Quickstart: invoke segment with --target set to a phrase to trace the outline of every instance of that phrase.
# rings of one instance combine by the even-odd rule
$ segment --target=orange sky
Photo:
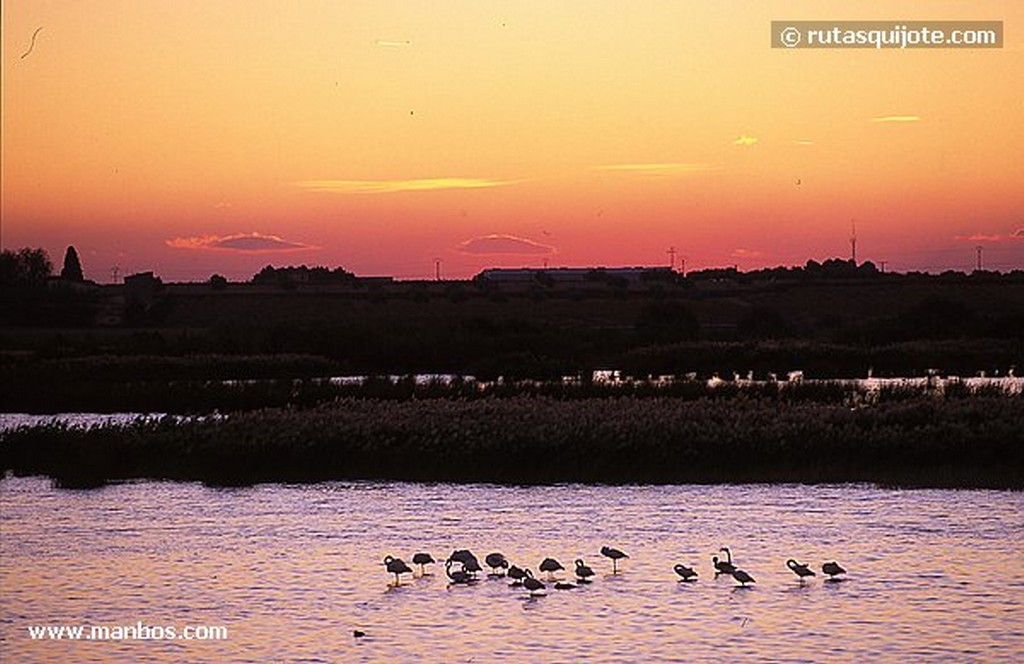
[[[980,244],[988,268],[1024,268],[1024,116],[1024,2],[775,2],[443,1],[98,0],[94,2],[7,0],[3,4],[3,249],[43,245],[58,262],[67,244],[77,246],[87,277],[106,282],[115,264],[123,273],[153,269],[166,280],[202,280],[215,272],[246,279],[266,263],[342,266],[361,274],[429,277],[439,257],[445,277],[466,277],[492,265],[667,265],[669,245],[693,268],[736,264],[743,269],[849,255],[850,222],[856,220],[859,258],[886,261],[891,269],[971,269]],[[785,50],[768,48],[772,19],[1003,20],[1006,46],[996,50]]]

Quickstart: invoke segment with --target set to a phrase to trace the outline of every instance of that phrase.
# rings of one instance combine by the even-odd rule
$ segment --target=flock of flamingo
[[[502,553],[494,552],[485,556],[484,562],[491,570],[489,577],[506,577],[512,579],[511,587],[523,587],[532,595],[542,593],[547,589],[546,584],[535,577],[531,569],[512,565]],[[451,585],[467,585],[478,581],[477,573],[484,571],[475,555],[469,549],[454,550],[445,562],[445,571]],[[556,579],[553,573],[566,570],[555,558],[545,558],[538,566],[539,571],[547,573],[547,581],[554,584],[554,589],[563,590],[575,588],[577,584],[587,584],[595,574],[594,570],[581,559],[574,560],[576,584]],[[725,553],[724,561],[716,555],[711,558],[715,576],[730,575],[742,588],[757,582],[750,574],[735,565],[729,547],[721,547],[719,551]],[[401,574],[414,574],[412,570],[404,560],[389,555],[384,558],[383,563],[388,573],[395,575],[395,586],[401,585]],[[815,572],[807,565],[790,558],[785,564],[803,583],[807,577],[816,576]],[[599,554],[612,560],[613,574],[618,574],[618,561],[630,556],[615,547],[602,546]],[[829,577],[828,581],[838,581],[840,575],[846,575],[846,570],[833,560],[821,565],[822,572]],[[683,583],[696,581],[698,573],[691,567],[676,563],[673,569]],[[419,566],[421,575],[426,575],[425,566],[436,562],[430,554],[421,552],[412,556],[412,563]]]

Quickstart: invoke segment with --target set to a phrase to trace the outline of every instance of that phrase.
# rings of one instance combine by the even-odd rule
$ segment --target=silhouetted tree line
[[[930,273],[916,271],[900,272],[881,272],[871,260],[857,264],[851,259],[831,258],[821,262],[811,259],[802,266],[780,266],[740,272],[736,267],[722,268],[713,268],[688,272],[685,278],[692,281],[713,280],[731,280],[742,284],[770,280],[808,281],[819,280],[858,280],[875,278],[952,281],[969,280],[973,282],[980,281],[1012,281],[1016,283],[1024,283],[1024,270],[1015,270],[1003,273],[997,271],[981,270],[974,270],[970,272],[947,270],[937,275]]]
[[[18,250],[3,250],[0,254],[0,300],[3,304],[4,320],[6,324],[53,326],[58,327],[91,325],[95,314],[96,295],[91,287],[79,287],[78,284],[95,285],[84,279],[82,268],[77,252],[73,246],[69,246],[66,251],[63,265],[59,277],[55,279],[53,263],[43,248],[22,248]]]
[[[327,300],[259,296],[261,289],[253,289],[253,297],[193,298],[153,284],[146,297],[133,297],[130,283],[122,325],[153,328],[99,343],[84,329],[72,351],[65,329],[36,335],[24,345],[48,353],[248,354],[304,353],[325,358],[354,373],[463,372],[485,377],[553,377],[601,367],[630,368],[649,373],[806,369],[814,347],[824,349],[814,365],[827,377],[830,364],[854,375],[885,366],[896,372],[952,367],[962,350],[959,345],[925,351],[914,342],[985,340],[961,367],[966,371],[1019,365],[1024,333],[1024,272],[923,275],[881,275],[871,264],[832,259],[793,268],[772,268],[742,274],[734,269],[693,272],[684,278],[664,270],[676,283],[656,281],[643,289],[606,288],[550,289],[539,282],[524,291],[481,282],[409,283],[387,291],[360,289]],[[4,324],[54,328],[95,325],[101,289],[82,288],[74,284],[82,269],[76,252],[66,252],[63,279],[52,279],[53,268],[43,250],[4,251],[2,258]],[[302,284],[338,284],[357,279],[347,269],[304,266],[262,269],[251,281],[287,288]],[[868,353],[868,350],[901,343],[904,357]],[[752,354],[741,355],[735,346],[723,355],[711,348],[721,344],[749,344]],[[216,274],[208,280],[212,291],[230,288],[226,278]],[[723,289],[701,280],[732,279]],[[837,347],[847,348],[848,361],[841,362]],[[591,278],[599,281],[608,276],[597,269]]]
[[[356,279],[354,274],[340,267],[332,269],[320,266],[310,267],[303,265],[277,268],[267,265],[250,280],[255,284],[268,285],[278,285],[286,288],[302,283],[327,285],[350,283]]]
[[[26,247],[18,250],[3,250],[0,254],[0,287],[13,288],[38,288],[44,286],[53,275],[54,266],[47,252],[41,248],[30,248]],[[79,256],[74,246],[68,246],[66,251],[62,268],[59,277],[65,281],[78,282],[85,281]]]
[[[734,267],[726,268],[715,268],[688,272],[687,278],[695,281],[721,279],[727,279],[745,283],[770,279],[781,280],[838,279],[861,279],[874,277],[882,274],[871,261],[866,261],[858,265],[852,260],[833,258],[820,262],[809,259],[804,266],[795,266],[789,267],[781,266],[743,272]]]

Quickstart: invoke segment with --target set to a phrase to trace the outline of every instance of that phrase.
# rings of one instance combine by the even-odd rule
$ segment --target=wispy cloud
[[[742,135],[732,142],[734,145],[745,146],[751,146],[758,143],[759,139],[756,137],[746,135]]]
[[[743,248],[736,248],[731,254],[732,257],[737,258],[755,258],[763,256],[763,252],[755,250],[751,250]]]
[[[430,178],[428,179],[393,180],[317,180],[294,182],[295,186],[311,192],[350,194],[374,194],[416,191],[430,191],[452,189],[477,189],[512,185],[523,181],[520,180],[497,180],[474,178]]]
[[[620,164],[604,165],[596,167],[597,170],[658,175],[678,175],[694,173],[700,173],[718,170],[718,167],[704,163],[632,163],[628,164]]]
[[[376,46],[389,47],[393,47],[400,48],[407,47],[411,45],[411,40],[388,40],[378,39],[374,42]]]
[[[814,145],[814,141],[808,140],[798,140],[794,142],[796,143],[794,144],[801,146],[809,146]]]
[[[879,123],[903,123],[916,122],[920,120],[920,117],[915,115],[892,115],[888,116],[881,116],[872,118],[872,122]]]
[[[491,234],[483,236],[472,238],[461,243],[456,249],[461,252],[476,254],[554,254],[556,248],[524,238],[503,234]]]
[[[959,235],[953,237],[958,241],[981,242],[1003,242],[1007,241],[1020,240],[1024,239],[1024,228],[1017,230],[1010,234],[988,234],[980,233],[969,235]]]
[[[284,240],[280,237],[275,235],[266,235],[254,232],[229,235],[225,236],[211,235],[188,237],[176,237],[165,241],[167,246],[179,249],[220,251],[246,253],[270,253],[304,251],[319,248],[312,245]]]
[[[967,236],[955,236],[955,239],[960,241],[983,242],[997,242],[1003,240],[1004,236],[997,234],[993,235],[987,234],[974,234]]]

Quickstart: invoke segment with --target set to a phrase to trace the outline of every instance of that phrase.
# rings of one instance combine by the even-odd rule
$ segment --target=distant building
[[[146,310],[154,304],[156,293],[162,285],[162,281],[151,271],[125,276],[124,281],[125,302],[127,306],[137,305]]]
[[[677,274],[670,267],[620,267],[616,268],[592,267],[579,268],[562,267],[558,268],[488,268],[479,273],[475,278],[497,284],[523,284],[538,283],[561,284],[582,284],[590,282],[618,282],[631,285],[647,281],[670,280]]]

